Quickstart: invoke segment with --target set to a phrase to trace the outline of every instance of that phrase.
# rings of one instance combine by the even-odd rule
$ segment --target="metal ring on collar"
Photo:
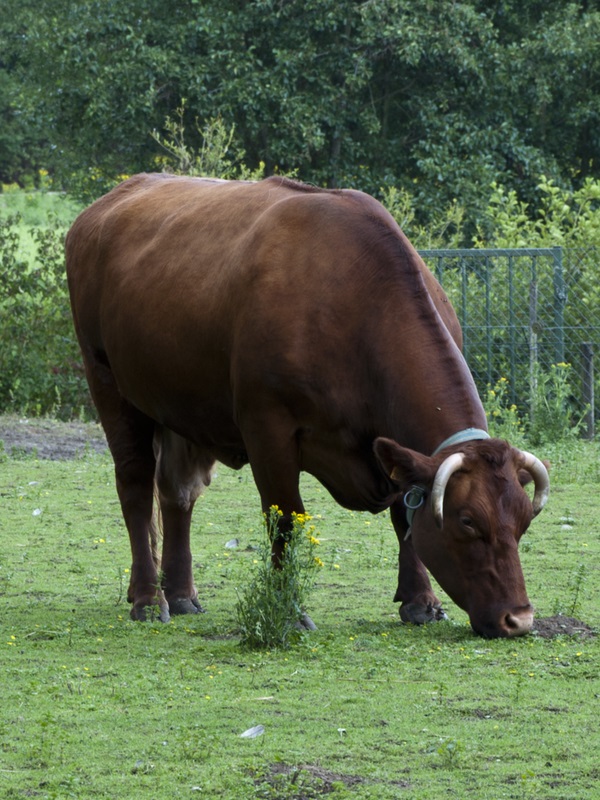
[[[404,495],[403,502],[406,508],[413,511],[419,508],[424,504],[425,495],[425,491],[422,487],[412,486]],[[415,496],[413,501],[413,495]]]

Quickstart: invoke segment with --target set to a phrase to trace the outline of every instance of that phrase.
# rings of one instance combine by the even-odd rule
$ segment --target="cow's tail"
[[[154,498],[151,521],[150,523],[149,534],[152,558],[159,574],[160,574],[161,564],[160,553],[163,534],[162,516],[160,508],[160,503],[158,489],[155,481],[154,488]]]

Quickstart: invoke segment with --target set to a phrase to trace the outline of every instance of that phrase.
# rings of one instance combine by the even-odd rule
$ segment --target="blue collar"
[[[433,451],[432,455],[437,455],[441,450],[454,445],[463,443],[468,441],[488,439],[490,438],[489,434],[482,429],[472,428],[467,428],[451,436],[445,440]]]

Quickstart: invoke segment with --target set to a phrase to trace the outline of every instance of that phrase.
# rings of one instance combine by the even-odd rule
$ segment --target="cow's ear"
[[[521,486],[524,487],[532,481],[533,477],[531,472],[526,470],[520,469],[518,472],[518,479]],[[548,472],[550,470],[551,466],[550,462],[544,459],[542,462]]]
[[[416,484],[423,485],[429,485],[433,483],[436,471],[436,465],[431,458],[408,448],[403,447],[394,441],[380,436],[374,443],[374,451],[385,471],[391,479],[404,489]]]
[[[518,479],[521,486],[524,487],[528,484],[533,480],[531,473],[530,473],[525,470],[518,470]]]

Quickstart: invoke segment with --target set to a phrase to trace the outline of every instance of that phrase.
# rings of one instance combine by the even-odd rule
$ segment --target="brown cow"
[[[549,476],[539,460],[487,435],[485,415],[463,356],[459,323],[444,293],[390,215],[375,199],[357,191],[324,191],[276,177],[253,183],[141,174],[126,181],[81,214],[67,236],[67,270],[73,313],[90,387],[115,463],[117,488],[131,544],[133,562],[129,592],[133,619],[144,619],[146,607],[159,605],[161,617],[201,610],[192,574],[189,534],[193,504],[209,480],[215,459],[235,469],[250,463],[265,512],[275,503],[283,510],[281,533],[289,528],[290,514],[304,511],[298,485],[300,471],[310,472],[347,508],[377,512],[389,507],[400,544],[398,600],[404,621],[422,622],[445,616],[428,579],[426,567],[469,616],[474,630],[485,636],[513,636],[529,631],[533,619],[517,552],[518,541],[547,498]],[[164,528],[160,586],[152,539],[153,491],[156,484]],[[533,504],[521,486],[532,478],[536,484]],[[274,560],[281,554],[283,536],[274,538]],[[407,506],[420,506],[409,512],[413,535],[407,536]]]

